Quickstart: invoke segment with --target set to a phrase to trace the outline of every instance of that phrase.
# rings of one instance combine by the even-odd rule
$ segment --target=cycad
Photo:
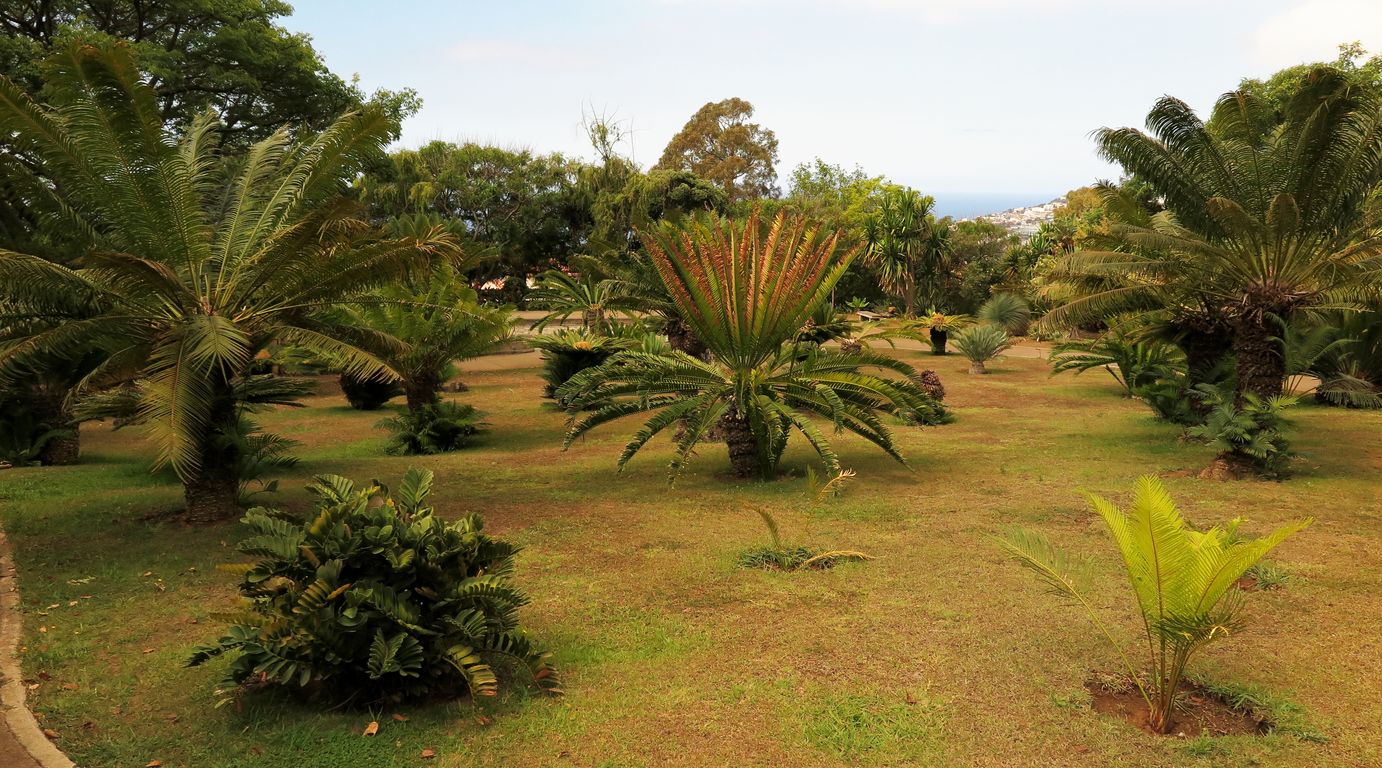
[[[1161,733],[1171,732],[1177,693],[1191,657],[1211,641],[1231,635],[1242,627],[1240,595],[1234,585],[1248,569],[1289,536],[1308,526],[1310,519],[1291,522],[1258,539],[1243,539],[1237,532],[1239,520],[1199,533],[1188,526],[1158,478],[1145,475],[1136,483],[1132,506],[1126,513],[1104,498],[1089,494],[1090,506],[1106,524],[1122,556],[1146,636],[1147,668],[1140,670],[1134,666],[1131,656],[1095,610],[1072,570],[1069,558],[1036,533],[1019,530],[1002,537],[999,545],[1022,565],[1034,571],[1055,594],[1074,600],[1084,609],[1103,636],[1118,650],[1127,672],[1150,708],[1150,728]]]
[[[1148,133],[1128,128],[1099,131],[1100,154],[1149,184],[1168,206],[1147,224],[1118,226],[1118,234],[1139,252],[1140,271],[1193,289],[1177,293],[1202,297],[1231,320],[1239,396],[1250,391],[1265,399],[1281,394],[1287,369],[1278,336],[1278,321],[1289,322],[1311,307],[1351,304],[1375,294],[1377,273],[1382,269],[1382,211],[1374,194],[1382,172],[1382,105],[1374,93],[1352,87],[1343,72],[1323,67],[1307,75],[1281,121],[1268,105],[1246,91],[1223,94],[1206,123],[1183,102],[1166,96],[1154,106],[1147,118]]]
[[[987,374],[986,363],[999,355],[1012,346],[1012,342],[1006,331],[999,326],[988,324],[977,324],[966,327],[957,332],[953,338],[954,345],[970,363],[969,374]]]
[[[12,376],[44,358],[100,348],[109,355],[83,384],[116,379],[140,379],[140,410],[158,450],[158,463],[169,463],[183,481],[189,519],[221,519],[236,513],[235,449],[227,437],[237,425],[236,384],[248,374],[257,353],[274,340],[337,356],[353,373],[392,376],[385,363],[340,340],[340,331],[312,314],[454,255],[454,242],[443,234],[386,239],[355,215],[344,183],[390,139],[394,126],[389,116],[373,108],[347,115],[306,141],[295,142],[286,128],[255,144],[233,162],[217,151],[215,115],[203,113],[182,135],[168,135],[155,107],[156,93],[141,77],[127,47],[71,46],[49,63],[49,106],[40,105],[9,81],[0,77],[0,132],[13,152],[41,159],[43,172],[69,225],[87,233],[93,245],[74,269],[35,257],[0,251],[0,300],[6,304],[5,339],[0,345],[0,373]]]
[[[657,354],[629,351],[576,375],[556,392],[558,399],[576,413],[567,434],[567,445],[599,424],[636,413],[655,412],[627,445],[619,461],[621,467],[654,436],[673,424],[679,428],[672,471],[680,469],[707,435],[718,430],[728,446],[732,468],[737,476],[769,476],[779,463],[791,431],[799,431],[834,472],[840,463],[816,415],[836,431],[849,430],[871,441],[901,462],[902,457],[879,412],[935,415],[939,407],[910,378],[916,370],[893,358],[864,351],[851,354],[792,343],[848,266],[855,254],[836,255],[837,235],[824,235],[805,222],[780,214],[768,227],[761,226],[756,211],[742,224],[718,218],[645,236],[645,244],[681,316],[708,349],[708,361],[679,352]]]
[[[1131,397],[1141,388],[1154,384],[1158,379],[1174,377],[1183,367],[1183,358],[1172,346],[1154,339],[1138,340],[1119,329],[1113,329],[1094,340],[1073,340],[1054,345],[1050,357],[1053,375],[1073,370],[1077,374],[1094,369],[1105,369],[1123,388],[1126,396]]]

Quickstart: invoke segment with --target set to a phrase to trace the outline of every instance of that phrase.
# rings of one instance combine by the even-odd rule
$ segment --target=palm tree
[[[573,315],[580,315],[584,330],[604,331],[615,315],[627,310],[626,301],[615,289],[613,284],[592,271],[573,274],[556,269],[546,271],[537,277],[535,286],[526,297],[527,301],[549,310],[548,314],[532,324],[532,329],[540,331],[550,324],[562,322]]]
[[[878,412],[888,410],[902,415],[935,413],[936,405],[910,378],[916,370],[896,359],[866,351],[847,353],[792,343],[858,252],[837,255],[839,234],[825,235],[802,220],[779,214],[769,227],[762,227],[756,210],[741,224],[717,218],[643,235],[645,245],[683,319],[709,349],[708,361],[679,352],[652,354],[631,351],[618,354],[599,366],[579,373],[558,390],[558,398],[574,413],[565,444],[601,424],[636,413],[654,412],[626,446],[619,462],[620,468],[659,432],[675,424],[681,428],[671,470],[679,470],[706,435],[716,429],[726,442],[735,475],[768,477],[777,466],[792,430],[801,432],[831,470],[839,470],[839,461],[821,427],[810,416],[823,417],[836,431],[849,430],[872,442],[899,461],[904,461]],[[881,375],[885,370],[901,374],[897,379]]]
[[[374,108],[346,115],[320,133],[297,143],[282,129],[232,160],[216,150],[217,119],[210,112],[197,117],[182,135],[170,135],[159,118],[153,90],[143,81],[127,46],[68,46],[49,62],[50,106],[42,106],[7,79],[0,78],[0,131],[11,152],[37,158],[70,225],[87,232],[93,245],[72,268],[34,256],[0,251],[0,282],[8,335],[0,349],[0,371],[10,375],[41,359],[95,348],[108,354],[77,390],[109,379],[138,380],[140,417],[157,447],[157,462],[170,465],[182,481],[189,520],[219,520],[236,513],[239,408],[236,392],[259,352],[275,341],[303,346],[342,359],[347,369],[364,375],[392,376],[384,362],[337,338],[336,328],[313,314],[394,280],[413,270],[455,257],[454,241],[445,236],[385,238],[356,215],[345,184],[365,160],[379,153],[397,126]]]
[[[1382,106],[1373,95],[1348,87],[1346,78],[1338,71],[1324,67],[1311,72],[1279,123],[1271,108],[1246,91],[1222,95],[1207,126],[1185,103],[1167,96],[1148,113],[1148,133],[1129,128],[1101,130],[1097,136],[1101,154],[1151,185],[1168,207],[1146,226],[1124,225],[1117,231],[1140,251],[1134,257],[1141,272],[1197,289],[1227,316],[1232,327],[1239,399],[1248,391],[1266,400],[1281,393],[1286,373],[1285,358],[1278,338],[1280,326],[1310,307],[1355,302],[1377,291],[1376,274],[1382,267],[1382,213],[1373,194],[1382,175]]]
[[[950,252],[949,227],[937,222],[932,212],[934,199],[907,188],[891,188],[884,193],[878,209],[865,220],[864,229],[867,246],[865,261],[875,270],[884,289],[902,302],[905,315],[912,318],[919,298],[927,305],[939,303],[939,294],[946,276]]]
[[[346,336],[359,347],[368,350],[397,374],[409,411],[415,411],[439,403],[442,386],[452,374],[453,362],[483,355],[510,337],[512,332],[510,308],[482,306],[475,292],[452,265],[441,265],[430,271],[411,275],[401,281],[374,291],[370,299],[347,309],[348,325],[377,332]]]

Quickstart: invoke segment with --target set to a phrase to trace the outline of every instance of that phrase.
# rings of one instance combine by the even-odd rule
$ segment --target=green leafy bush
[[[393,418],[380,423],[392,435],[385,451],[392,455],[428,455],[453,451],[462,448],[484,428],[483,415],[471,405],[444,401],[408,410]]]
[[[1203,424],[1189,428],[1186,435],[1204,440],[1219,451],[1215,466],[1210,468],[1210,474],[1223,477],[1237,477],[1248,471],[1267,478],[1284,477],[1293,454],[1281,429],[1284,422],[1282,411],[1298,401],[1289,395],[1263,399],[1252,393],[1244,393],[1241,406],[1209,385],[1201,385],[1194,391],[1212,408]]]
[[[1022,565],[1034,571],[1055,594],[1071,599],[1083,607],[1101,634],[1119,651],[1129,677],[1148,705],[1152,730],[1168,734],[1174,727],[1175,703],[1186,668],[1192,656],[1211,641],[1236,634],[1243,624],[1241,617],[1242,591],[1233,588],[1246,571],[1285,539],[1310,524],[1309,518],[1289,523],[1260,538],[1246,539],[1237,535],[1238,521],[1200,533],[1187,524],[1158,478],[1145,475],[1136,485],[1131,509],[1125,513],[1103,497],[1089,495],[1091,507],[1107,525],[1121,553],[1146,637],[1136,646],[1147,650],[1146,668],[1135,669],[1130,655],[1101,619],[1082,587],[1069,558],[1038,534],[1016,529],[1001,540],[1001,547]]]
[[[427,502],[433,479],[432,472],[411,469],[395,493],[375,482],[361,489],[339,476],[319,476],[308,489],[318,498],[314,517],[297,523],[279,510],[252,508],[242,520],[253,532],[237,548],[257,560],[241,565],[243,609],[222,617],[231,625],[219,641],[197,649],[187,664],[194,667],[222,655],[231,654],[224,693],[262,688],[281,688],[328,701],[358,704],[442,696],[485,696],[497,693],[496,658],[506,658],[526,669],[539,689],[558,694],[561,688],[546,654],[535,649],[527,635],[518,628],[518,609],[529,601],[513,584],[515,547],[481,533],[481,518],[472,514],[450,523],[438,519]]]
[[[47,446],[54,441],[75,436],[75,427],[55,425],[45,420],[42,415],[21,398],[9,397],[0,391],[0,462],[14,466],[26,466],[39,463]]]

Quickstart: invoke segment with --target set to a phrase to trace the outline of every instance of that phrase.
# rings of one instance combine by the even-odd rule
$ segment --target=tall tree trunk
[[[1269,316],[1270,310],[1263,308],[1250,308],[1236,321],[1233,347],[1236,357],[1237,387],[1236,395],[1240,406],[1246,393],[1252,393],[1263,398],[1275,397],[1282,393],[1286,374],[1285,358],[1281,343],[1276,337],[1280,332]]]
[[[746,418],[731,410],[721,418],[719,426],[722,435],[727,445],[731,467],[735,476],[743,478],[764,476],[766,468],[762,466],[756,440]]]
[[[931,328],[929,334],[932,354],[937,355],[943,355],[947,354],[948,333],[945,329]]]

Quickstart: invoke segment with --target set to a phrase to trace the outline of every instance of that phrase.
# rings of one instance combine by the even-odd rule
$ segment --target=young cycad
[[[1149,727],[1159,733],[1171,732],[1176,698],[1189,658],[1208,643],[1241,629],[1241,594],[1231,588],[1248,569],[1289,536],[1308,526],[1310,518],[1291,522],[1258,539],[1244,539],[1237,534],[1238,519],[1202,533],[1189,528],[1158,478],[1146,475],[1138,480],[1131,508],[1126,513],[1104,498],[1089,494],[1092,509],[1105,521],[1121,553],[1143,622],[1149,666],[1139,674],[1127,652],[1096,613],[1078,584],[1067,557],[1038,534],[1018,529],[999,540],[1002,548],[1022,565],[1034,571],[1057,594],[1074,600],[1087,611],[1095,626],[1119,652],[1128,673],[1149,707]]]

